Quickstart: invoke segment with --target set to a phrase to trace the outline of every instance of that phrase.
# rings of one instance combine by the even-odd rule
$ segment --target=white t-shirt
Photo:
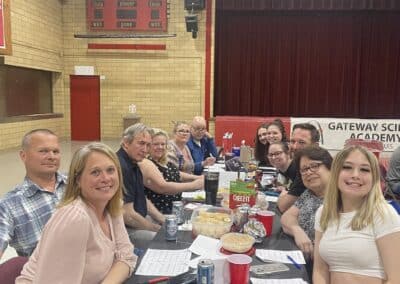
[[[367,227],[359,231],[353,231],[350,226],[352,219],[356,213],[355,211],[347,213],[340,213],[340,217],[339,227],[331,222],[324,233],[320,226],[320,219],[322,210],[322,206],[317,210],[315,224],[315,230],[323,233],[319,246],[319,252],[322,259],[326,262],[329,267],[329,271],[342,272],[357,274],[386,279],[386,276],[376,242],[379,238],[392,233],[400,231],[400,216],[388,203],[384,208],[384,218],[375,215],[373,225]]]

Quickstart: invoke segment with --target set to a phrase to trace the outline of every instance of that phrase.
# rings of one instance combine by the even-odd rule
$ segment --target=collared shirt
[[[117,151],[117,155],[120,162],[125,190],[124,191],[124,203],[133,203],[134,210],[138,213],[144,217],[147,215],[147,203],[145,195],[144,190],[143,178],[142,173],[136,162],[132,161],[132,160],[125,151],[122,147]]]
[[[203,137],[200,141],[200,147],[195,141],[192,135],[187,143],[187,145],[190,150],[193,159],[195,164],[194,174],[199,175],[202,173],[203,167],[202,168],[202,163],[206,158],[211,156],[217,158],[217,151],[214,140],[215,139],[211,138]]]
[[[56,178],[55,191],[51,192],[47,191],[31,181],[28,177],[25,177],[24,182],[16,187],[5,195],[0,201],[0,249],[4,252],[8,245],[14,247],[18,254],[22,256],[27,256],[31,255],[36,246],[45,225],[55,210],[57,205],[62,198],[67,180],[66,176],[56,172]]]

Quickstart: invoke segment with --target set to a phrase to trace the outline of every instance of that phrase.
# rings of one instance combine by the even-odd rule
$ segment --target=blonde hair
[[[168,138],[169,140],[168,135],[164,130],[156,128],[153,128],[152,135],[152,141],[155,137],[160,136],[162,136],[166,138],[166,147],[163,156],[157,161],[156,162],[164,166],[166,166],[168,161]]]
[[[330,222],[337,223],[339,226],[339,215],[344,206],[338,185],[338,177],[347,158],[353,152],[358,151],[366,157],[370,165],[372,177],[372,187],[357,210],[350,224],[352,230],[358,231],[372,224],[376,211],[383,219],[385,200],[381,190],[379,164],[375,155],[363,147],[359,146],[351,146],[344,149],[336,155],[332,164],[331,175],[327,190],[324,200],[320,223],[322,230],[326,230]]]
[[[96,142],[92,142],[82,147],[75,152],[72,158],[71,164],[69,170],[67,187],[65,193],[61,202],[59,206],[61,207],[67,205],[71,203],[79,197],[85,202],[86,201],[82,194],[78,181],[86,165],[89,156],[94,152],[102,154],[106,156],[112,160],[118,172],[119,184],[117,191],[108,203],[106,209],[113,217],[117,216],[122,213],[122,206],[123,184],[122,173],[119,161],[116,155],[112,149],[108,146],[102,143]]]

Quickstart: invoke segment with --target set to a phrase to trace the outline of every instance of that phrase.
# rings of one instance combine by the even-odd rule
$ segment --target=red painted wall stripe
[[[88,45],[88,49],[111,49],[124,50],[122,49],[131,50],[166,50],[166,45],[164,44],[115,44],[95,43],[89,43]]]
[[[212,41],[212,5],[213,1],[209,0],[210,1],[206,1],[206,25],[205,46],[206,50],[205,59],[205,102],[204,115],[208,127],[208,121],[210,117],[210,105],[211,83],[211,67],[212,69],[211,63]]]

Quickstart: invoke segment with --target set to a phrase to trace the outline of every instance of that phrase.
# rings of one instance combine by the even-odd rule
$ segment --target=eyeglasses
[[[193,127],[193,130],[196,132],[201,132],[206,131],[206,128],[197,128]]]
[[[276,151],[278,152],[270,153],[267,155],[269,159],[270,158],[279,157],[282,153],[283,155],[283,151]]]
[[[176,131],[178,132],[176,133],[183,134],[188,134],[191,132],[188,130],[181,129]]]
[[[308,166],[304,167],[301,169],[300,170],[301,175],[306,175],[309,170],[311,174],[312,173],[316,172],[323,163],[321,162],[316,162],[312,163]]]

